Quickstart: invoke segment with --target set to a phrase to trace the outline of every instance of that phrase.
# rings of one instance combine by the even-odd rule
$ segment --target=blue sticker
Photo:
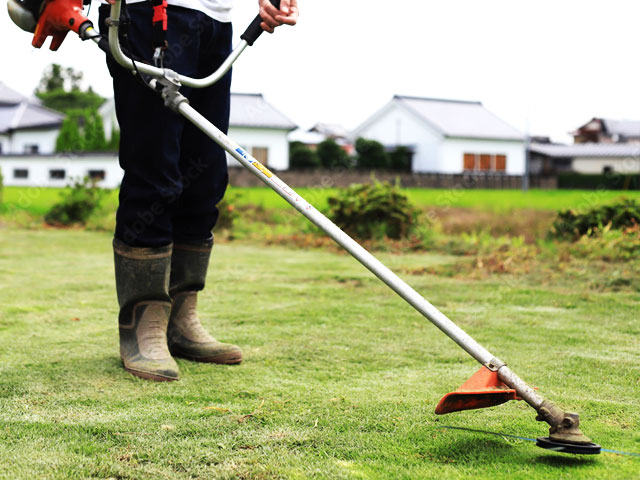
[[[248,157],[247,153],[241,148],[237,148],[235,151],[242,156],[245,160],[249,160]]]

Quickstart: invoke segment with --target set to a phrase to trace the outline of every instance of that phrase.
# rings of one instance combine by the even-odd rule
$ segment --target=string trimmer
[[[240,42],[219,69],[206,78],[194,79],[168,69],[132,60],[122,51],[118,37],[121,6],[121,0],[116,0],[110,11],[108,42],[94,29],[92,23],[82,13],[83,0],[9,0],[8,5],[11,17],[21,28],[34,33],[33,46],[40,47],[48,36],[52,36],[51,50],[57,50],[70,29],[84,40],[92,40],[105,50],[122,66],[147,77],[149,83],[163,98],[166,106],[184,116],[246,168],[324,232],[482,365],[480,369],[457,390],[444,396],[436,408],[436,414],[494,406],[510,400],[523,400],[536,410],[538,421],[545,421],[550,425],[549,436],[538,439],[537,446],[560,452],[579,454],[597,454],[602,449],[580,431],[578,414],[566,412],[539,394],[511,371],[505,363],[488,351],[367,251],[268,169],[191,107],[180,91],[182,85],[199,88],[211,85],[223,77],[247,46],[253,45],[262,32],[258,15],[241,36]],[[156,8],[166,8],[166,3],[155,1]],[[279,8],[279,0],[271,0]]]

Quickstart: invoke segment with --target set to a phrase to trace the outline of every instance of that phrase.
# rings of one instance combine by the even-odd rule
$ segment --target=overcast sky
[[[358,125],[397,94],[482,101],[486,107],[519,129],[535,135],[548,135],[559,141],[569,141],[568,132],[595,116],[640,120],[640,73],[638,24],[640,4],[637,0],[378,0],[300,0],[301,17],[296,27],[282,27],[272,36],[265,35],[239,59],[234,71],[233,92],[263,93],[266,99],[303,128],[318,122],[338,123],[350,129]],[[69,36],[58,53],[30,47],[31,35],[14,27],[3,6],[0,15],[0,81],[25,94],[32,94],[45,67],[53,62],[84,71],[86,85],[105,96],[111,96],[111,85],[102,54],[94,45]],[[234,27],[236,40],[257,11],[257,0],[236,0]],[[96,1],[90,17],[97,16]]]

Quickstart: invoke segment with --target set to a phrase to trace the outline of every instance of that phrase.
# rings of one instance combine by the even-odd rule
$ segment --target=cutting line
[[[467,431],[477,433],[481,433],[494,435],[498,436],[511,438],[528,441],[535,442],[538,440],[531,438],[512,435],[495,432],[472,429],[463,427],[449,426],[443,425],[438,427],[440,428],[451,429]],[[602,448],[600,452],[614,453],[614,454],[631,456],[640,457],[640,453],[627,452],[618,450]]]

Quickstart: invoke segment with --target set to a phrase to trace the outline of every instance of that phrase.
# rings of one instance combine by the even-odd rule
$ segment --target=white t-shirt
[[[187,8],[199,11],[220,22],[231,22],[231,12],[234,0],[168,0],[168,4],[171,5]],[[126,0],[128,4],[143,2],[144,0]]]

